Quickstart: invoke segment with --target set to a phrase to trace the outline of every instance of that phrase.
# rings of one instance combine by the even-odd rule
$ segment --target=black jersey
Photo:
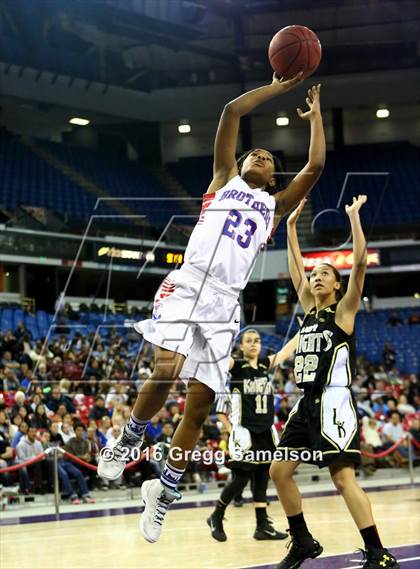
[[[231,411],[230,420],[233,425],[240,425],[255,433],[260,433],[271,428],[274,420],[274,401],[273,386],[268,376],[268,372],[270,364],[269,358],[258,359],[258,369],[252,367],[247,360],[243,359],[236,360],[231,372],[230,390],[231,394]]]
[[[320,311],[317,317],[315,307],[306,315],[300,329],[294,364],[294,372],[296,383],[300,388],[319,388],[324,385],[339,386],[350,386],[355,370],[355,334],[348,335],[335,323],[335,319],[337,303]]]

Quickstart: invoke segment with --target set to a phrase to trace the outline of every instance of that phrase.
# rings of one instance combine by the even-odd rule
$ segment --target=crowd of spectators
[[[133,331],[120,336],[117,327],[109,329],[106,335],[76,333],[72,338],[67,334],[53,337],[48,343],[41,340],[33,341],[22,323],[16,329],[0,333],[0,468],[25,461],[52,447],[60,447],[86,463],[96,465],[101,447],[114,445],[129,416],[138,391],[154,369],[150,345],[139,349],[138,336]],[[386,344],[382,363],[373,365],[359,357],[357,361],[357,374],[352,386],[362,426],[363,448],[374,453],[393,446],[409,429],[414,438],[420,442],[419,429],[420,394],[417,374],[401,375],[395,367],[392,346]],[[122,478],[111,484],[98,478],[95,471],[71,460],[69,456],[61,452],[58,467],[62,491],[72,503],[92,502],[91,490],[141,484],[144,479],[160,476],[162,460],[145,460],[125,472]],[[163,461],[174,432],[182,418],[185,400],[184,384],[178,381],[165,405],[151,420],[146,433],[145,447],[163,450]],[[19,484],[22,494],[52,491],[53,480],[52,457],[50,453],[46,459],[9,474],[0,474],[0,485]],[[276,425],[280,432],[301,392],[296,387],[291,364],[274,370],[272,379],[276,387],[275,401]],[[212,412],[204,424],[198,448],[226,451],[230,423]],[[404,467],[408,458],[408,443],[406,438],[390,456],[383,459],[364,459],[363,468],[367,475],[382,465]],[[226,476],[225,468],[215,465],[205,465],[197,461],[191,464],[186,475],[203,492],[206,479]]]

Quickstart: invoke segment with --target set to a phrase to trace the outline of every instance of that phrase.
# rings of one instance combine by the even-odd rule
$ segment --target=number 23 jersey
[[[294,365],[294,373],[297,386],[304,389],[321,387],[325,385],[339,387],[350,387],[355,369],[355,334],[347,335],[335,322],[337,303],[321,310],[317,317],[315,307],[306,314],[299,333]]]
[[[233,178],[221,189],[214,193],[204,194],[202,207],[199,219],[190,237],[184,258],[185,262],[208,274],[238,292],[244,289],[249,279],[258,254],[266,243],[272,232],[276,199],[263,189],[253,189],[238,175]]]

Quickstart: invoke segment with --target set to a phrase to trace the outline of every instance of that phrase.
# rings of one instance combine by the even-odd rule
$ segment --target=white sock
[[[165,466],[161,475],[160,482],[161,480],[162,485],[171,490],[176,490],[176,488],[185,471],[185,468],[181,470],[172,466],[166,462]]]

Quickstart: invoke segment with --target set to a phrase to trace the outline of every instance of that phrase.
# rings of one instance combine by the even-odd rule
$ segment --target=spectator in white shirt
[[[397,411],[392,412],[390,421],[384,427],[382,432],[385,442],[385,447],[389,448],[403,437],[404,433],[403,427],[401,423],[401,417]],[[408,444],[406,438],[397,448],[392,455],[392,456],[397,466],[402,466],[407,463],[408,455]]]
[[[415,413],[415,408],[411,405],[408,402],[407,396],[403,394],[401,394],[398,401],[398,405],[397,408],[398,412],[404,415],[408,414]]]
[[[36,439],[36,427],[29,427],[27,435],[23,436],[16,447],[17,462],[22,463],[42,453],[43,449],[42,443]],[[30,479],[32,479],[34,487],[34,492],[40,491],[42,486],[42,471],[40,462],[24,467],[19,470],[21,492],[28,494],[30,489]]]
[[[399,440],[404,434],[404,432],[399,413],[395,411],[391,414],[390,422],[386,423],[383,429],[383,433],[384,437],[386,443],[390,446]]]

